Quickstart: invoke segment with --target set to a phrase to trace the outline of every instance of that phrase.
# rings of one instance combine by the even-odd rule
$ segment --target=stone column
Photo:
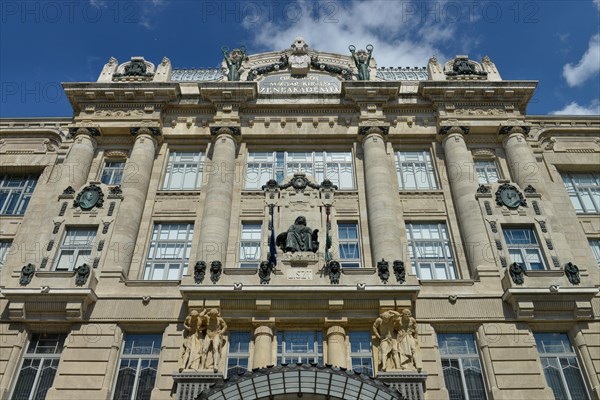
[[[400,227],[395,216],[395,212],[398,195],[397,190],[398,185],[392,178],[384,137],[384,131],[378,127],[363,127],[360,132],[365,134],[362,142],[364,157],[364,169],[368,219],[373,262],[372,267],[376,266],[377,262],[385,259],[391,265],[393,261],[402,259]]]
[[[132,172],[130,178],[123,181],[121,187],[123,194],[123,200],[120,205],[111,241],[115,246],[113,263],[127,276],[136,247],[137,238],[147,195],[157,146],[155,136],[161,134],[157,128],[131,128],[131,133],[136,136],[132,151],[125,167],[126,172],[130,167]]]
[[[484,246],[489,245],[485,223],[481,213],[479,204],[475,197],[478,185],[472,155],[466,145],[463,134],[469,132],[464,128],[455,126],[449,128],[443,143],[448,180],[449,180],[455,208],[460,227],[462,239],[469,263],[470,270],[473,274],[480,265],[494,265],[494,260],[490,249]],[[488,252],[491,259],[485,259]]]
[[[230,223],[235,173],[236,152],[237,142],[234,135],[239,134],[239,128],[220,127],[222,128],[211,128],[211,132],[216,136],[213,147],[211,162],[205,164],[204,172],[208,177],[208,183],[202,188],[206,193],[200,230],[200,236],[195,259],[204,261],[208,264],[214,260],[221,261],[225,268]]]
[[[74,142],[65,160],[56,173],[53,173],[54,179],[57,184],[59,190],[64,190],[67,186],[71,186],[77,191],[86,183],[94,155],[97,144],[93,136],[99,135],[99,131],[94,128],[85,128],[81,127],[71,132],[75,137]]]
[[[345,330],[342,326],[334,325],[328,328],[326,333],[327,341],[327,363],[337,367],[346,368],[347,361],[346,350],[346,341],[345,343],[346,334]]]
[[[96,141],[93,136],[99,135],[99,131],[95,128],[70,128],[70,134],[76,137],[63,163],[52,166],[47,166],[39,178],[35,191],[27,208],[25,219],[13,242],[21,251],[13,255],[18,258],[18,263],[15,267],[21,268],[25,262],[33,262],[37,267],[41,267],[44,258],[48,256],[47,245],[50,240],[54,238],[52,221],[58,214],[56,199],[69,185],[77,192],[86,183],[96,148]],[[35,232],[36,242],[32,244],[31,237],[32,232]],[[14,260],[10,255],[6,265]]]
[[[543,188],[545,183],[539,171],[539,166],[532,150],[526,141],[526,132],[522,127],[516,126],[511,128],[507,126],[508,133],[507,137],[503,140],[503,146],[506,153],[507,160],[513,181],[517,183],[522,190],[529,185],[533,186],[537,189]]]
[[[572,343],[578,348],[580,357],[585,367],[582,371],[583,373],[587,372],[590,393],[592,397],[597,399],[600,398],[600,384],[594,363],[590,353],[590,350],[580,326],[576,325],[570,330],[569,335],[572,339]]]
[[[272,348],[273,330],[271,325],[266,324],[256,326],[254,333],[254,348],[252,368],[262,368],[273,364],[272,357]]]

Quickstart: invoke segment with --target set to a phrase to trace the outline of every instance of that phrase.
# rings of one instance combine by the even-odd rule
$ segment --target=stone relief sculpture
[[[286,232],[279,234],[276,240],[277,246],[281,248],[283,252],[301,252],[310,251],[314,253],[318,251],[319,244],[318,239],[318,229],[312,230],[307,226],[306,219],[304,216],[298,216],[293,224]]]
[[[292,52],[288,59],[291,69],[291,73],[295,75],[305,75],[308,73],[311,61],[311,58],[308,54],[308,45],[302,37],[297,37],[291,46]]]
[[[239,81],[240,79],[243,61],[246,59],[246,50],[244,46],[240,46],[242,47],[234,49],[227,55],[228,47],[222,47],[222,53],[228,69],[227,75],[228,81]]]
[[[420,372],[422,368],[421,363],[420,350],[418,342],[418,333],[416,321],[412,316],[410,309],[404,309],[401,313],[391,310],[386,311],[377,318],[372,329],[373,333],[380,342],[378,351],[379,357],[379,372],[398,371],[415,371]]]
[[[193,310],[189,313],[184,322],[183,341],[181,348],[181,353],[179,363],[179,372],[186,370],[212,370],[217,372],[223,355],[222,353],[226,341],[225,336],[227,329],[227,325],[224,320],[220,317],[217,309],[213,309],[207,310],[205,309],[200,312]]]
[[[509,267],[509,273],[512,280],[516,285],[522,285],[524,282],[524,271],[523,267],[519,264],[515,262],[516,263],[512,263]]]
[[[370,74],[369,65],[374,47],[370,44],[366,46],[366,50],[361,49],[361,50],[356,51],[356,47],[352,45],[348,46],[358,71],[358,80],[370,80]]]
[[[181,349],[181,353],[179,367],[180,372],[187,369],[196,370],[200,370],[201,354],[201,341],[200,337],[202,324],[201,320],[205,313],[204,309],[200,314],[197,310],[192,310],[184,321],[183,342]]]

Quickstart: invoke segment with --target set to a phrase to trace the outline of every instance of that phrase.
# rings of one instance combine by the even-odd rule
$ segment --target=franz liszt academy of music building
[[[477,61],[462,54],[447,60],[431,58],[425,67],[389,68],[376,64],[377,49],[363,43],[341,55],[313,48],[301,38],[290,38],[290,47],[253,55],[243,47],[214,49],[222,58],[221,68],[178,69],[168,60],[108,59],[95,82],[63,83],[74,116],[66,118],[5,118],[0,120],[0,400],[328,400],[598,400],[600,395],[600,120],[598,116],[528,116],[526,110],[538,82],[503,76],[489,56]]]

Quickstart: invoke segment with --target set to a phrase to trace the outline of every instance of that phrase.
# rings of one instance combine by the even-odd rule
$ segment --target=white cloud
[[[588,106],[580,105],[576,102],[572,102],[568,104],[561,110],[551,112],[550,114],[555,115],[600,115],[600,99],[594,99]]]
[[[595,0],[593,1],[595,5],[598,9],[600,12],[600,0]]]
[[[595,34],[590,40],[587,51],[584,54],[577,65],[567,64],[563,67],[563,76],[570,87],[578,86],[594,76],[600,71],[600,34]]]
[[[425,66],[429,58],[434,54],[442,62],[449,58],[436,46],[456,39],[457,28],[468,21],[448,21],[443,10],[444,2],[436,2],[438,10],[423,9],[423,3],[414,3],[390,1],[319,2],[300,0],[294,3],[295,9],[287,12],[288,20],[283,22],[269,16],[264,9],[260,16],[255,13],[246,16],[242,25],[248,30],[253,45],[268,50],[283,50],[289,48],[295,37],[303,37],[312,49],[349,55],[348,46],[354,44],[359,50],[369,44],[374,44],[374,57],[377,61],[378,66]],[[273,10],[274,15],[286,15],[282,8]]]

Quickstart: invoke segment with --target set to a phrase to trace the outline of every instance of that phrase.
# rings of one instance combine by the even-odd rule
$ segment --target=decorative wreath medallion
[[[509,208],[517,208],[520,206],[526,206],[527,204],[522,193],[514,186],[505,183],[505,184],[500,185],[498,189],[495,194],[496,196],[496,203],[501,206],[503,205]]]
[[[89,210],[95,207],[102,207],[104,200],[104,195],[100,187],[93,184],[86,187],[79,193],[74,201],[74,206],[79,207],[83,210]]]

